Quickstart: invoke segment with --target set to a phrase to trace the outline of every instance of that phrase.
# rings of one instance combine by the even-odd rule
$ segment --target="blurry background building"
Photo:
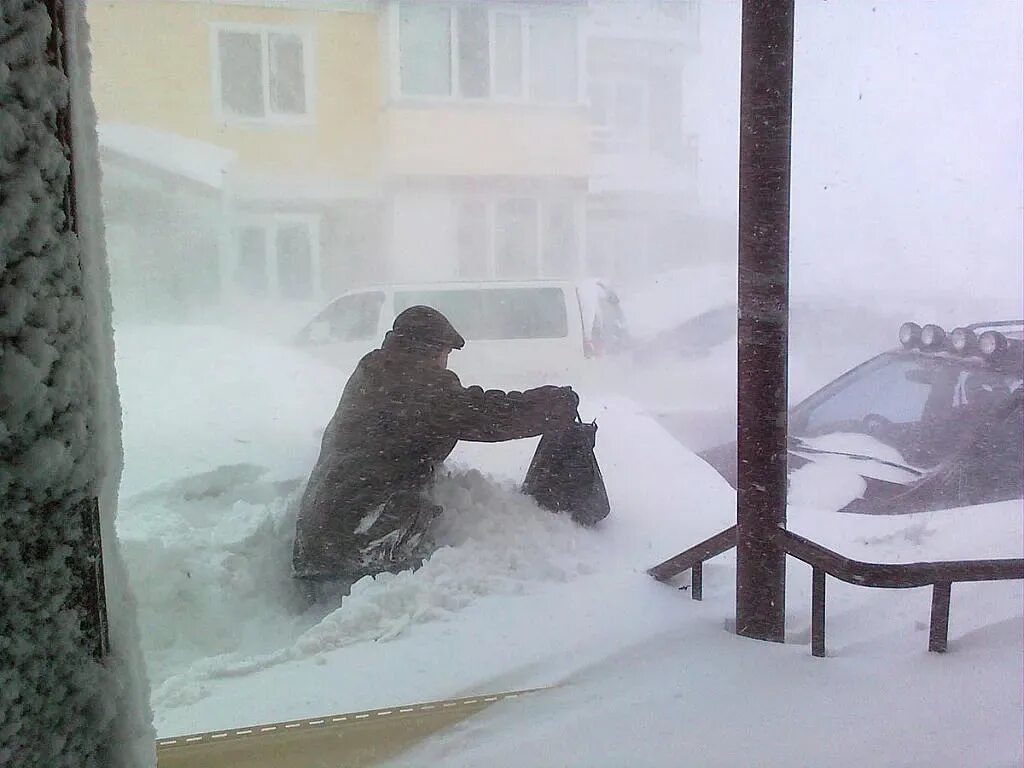
[[[724,254],[715,232],[730,230],[700,215],[697,175],[699,153],[689,96],[701,34],[697,0],[573,0],[469,2],[375,0],[89,0],[88,13],[93,35],[95,97],[101,123],[108,242],[119,312],[140,308],[167,318],[192,319],[276,304],[303,311],[347,289],[377,282],[600,276],[622,283]]]

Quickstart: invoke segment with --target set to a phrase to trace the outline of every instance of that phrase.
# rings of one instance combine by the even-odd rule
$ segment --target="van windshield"
[[[526,287],[518,288],[427,290],[395,291],[395,315],[414,305],[427,305],[441,311],[467,340],[553,339],[566,337],[568,333],[568,320],[563,289],[555,287]]]

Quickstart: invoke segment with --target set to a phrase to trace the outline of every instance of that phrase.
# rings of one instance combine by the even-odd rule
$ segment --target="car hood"
[[[811,438],[789,437],[789,506],[812,507],[825,511],[841,511],[852,505],[859,511],[866,512],[865,501],[873,506],[896,495],[924,477],[925,471],[910,464],[892,447],[867,435],[852,433],[835,433]],[[699,455],[720,473],[734,488],[737,484],[736,442],[705,450]]]

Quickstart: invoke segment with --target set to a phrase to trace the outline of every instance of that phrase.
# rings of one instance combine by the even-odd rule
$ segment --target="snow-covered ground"
[[[728,553],[705,566],[705,602],[649,579],[644,569],[732,524],[735,498],[726,483],[630,400],[605,388],[584,389],[581,411],[599,422],[598,452],[612,503],[612,515],[593,531],[542,511],[517,491],[536,441],[491,445],[460,444],[436,493],[445,510],[438,536],[445,545],[419,571],[361,581],[340,609],[325,615],[303,608],[287,576],[294,500],[319,448],[320,432],[335,407],[346,373],[284,347],[214,327],[123,327],[116,336],[124,419],[126,464],[118,526],[136,595],[159,732],[168,735],[535,685],[556,687],[519,704],[504,704],[440,737],[405,760],[408,765],[663,765],[696,754],[696,764],[961,765],[974,744],[986,744],[986,765],[1008,765],[1021,759],[1021,584],[959,584],[953,591],[949,655],[926,654],[929,590],[870,590],[829,582],[828,660],[809,657],[809,568],[790,564],[787,645],[777,646],[740,639],[725,629],[734,604],[733,556]],[[1019,501],[967,510],[890,518],[839,516],[813,506],[790,509],[790,527],[854,557],[894,562],[974,556],[1021,556],[1023,534]],[[752,744],[758,759],[744,759]]]

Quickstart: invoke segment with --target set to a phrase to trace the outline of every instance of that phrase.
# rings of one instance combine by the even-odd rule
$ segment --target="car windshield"
[[[908,353],[892,353],[883,355],[822,390],[796,409],[791,422],[791,434],[799,438],[815,438],[836,433],[867,434],[895,449],[910,463],[922,466],[933,466],[952,452],[978,422],[1007,399],[1010,393],[1021,386],[1020,374],[1001,372],[975,365],[965,360]],[[851,436],[846,452],[857,453],[864,447],[864,440]],[[828,450],[843,451],[842,444],[831,439]]]
[[[555,287],[525,287],[521,288],[499,288],[432,290],[400,290],[395,292],[395,315],[411,306],[425,305],[440,309],[467,340],[555,339],[567,337],[568,331],[568,319],[563,289]]]

